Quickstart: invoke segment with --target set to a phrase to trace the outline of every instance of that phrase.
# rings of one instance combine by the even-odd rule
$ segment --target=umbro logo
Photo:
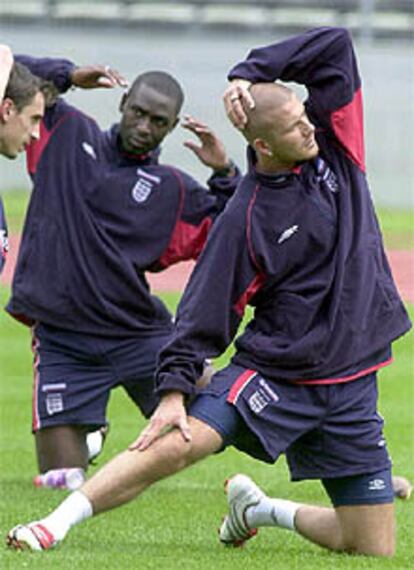
[[[97,157],[94,149],[92,145],[85,141],[82,144],[82,149],[90,156],[95,160],[97,159]]]
[[[278,239],[277,243],[280,244],[290,238],[298,231],[299,227],[298,225],[294,225],[289,228],[282,232],[282,233]]]
[[[383,479],[378,478],[370,481],[369,480],[368,489],[370,491],[379,491],[385,489],[385,483]]]

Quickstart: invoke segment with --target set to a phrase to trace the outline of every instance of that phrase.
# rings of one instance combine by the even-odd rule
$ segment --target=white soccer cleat
[[[392,481],[394,493],[395,496],[403,500],[407,500],[410,498],[413,488],[413,487],[410,481],[404,477],[397,476],[393,476]]]
[[[34,522],[27,525],[18,525],[11,530],[7,536],[7,546],[15,550],[25,550],[38,551],[47,550],[53,548],[58,542],[47,528],[40,523]]]
[[[254,528],[249,528],[245,515],[247,509],[251,506],[257,505],[265,495],[257,485],[248,477],[242,474],[238,474],[226,481],[225,487],[229,508],[229,513],[224,519],[219,530],[219,537],[221,542],[227,545],[238,547],[242,546],[244,542],[257,534],[258,530]]]

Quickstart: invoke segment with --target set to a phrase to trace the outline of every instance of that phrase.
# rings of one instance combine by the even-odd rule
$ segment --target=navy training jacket
[[[41,126],[41,138],[32,145],[28,153],[28,166],[34,185],[25,223],[10,299],[7,309],[13,316],[29,324],[39,321],[61,328],[99,335],[123,336],[156,334],[171,327],[171,316],[161,300],[151,294],[144,274],[148,271],[159,271],[179,261],[198,257],[212,223],[236,188],[239,175],[230,178],[211,176],[208,191],[186,173],[158,162],[159,150],[143,156],[125,154],[120,146],[117,125],[103,133],[95,121],[60,98],[47,111]],[[74,65],[67,60],[20,58],[18,60],[27,65],[35,74],[53,81],[61,93],[70,86],[70,73]]]
[[[243,78],[253,82],[292,81],[306,85],[309,95],[306,105],[308,116],[315,126],[320,153],[318,158],[304,163],[294,171],[275,176],[258,174],[254,167],[254,153],[250,150],[250,169],[218,222],[213,229],[179,306],[174,337],[161,353],[157,377],[158,391],[175,390],[191,394],[205,358],[221,354],[235,337],[247,303],[254,307],[254,317],[236,341],[233,362],[271,379],[320,384],[349,381],[382,367],[391,361],[390,343],[411,328],[410,322],[391,275],[365,175],[361,85],[350,35],[345,29],[319,28],[277,44],[251,51],[246,60],[234,67],[228,78]]]

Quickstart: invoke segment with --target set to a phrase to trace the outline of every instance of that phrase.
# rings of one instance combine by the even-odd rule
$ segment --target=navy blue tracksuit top
[[[47,111],[41,126],[41,137],[28,151],[28,166],[34,185],[25,223],[10,299],[6,310],[26,323],[41,322],[62,328],[98,335],[125,336],[163,332],[171,327],[171,316],[161,300],[151,294],[145,276],[145,271],[159,271],[179,261],[197,257],[203,247],[212,222],[233,192],[239,176],[230,178],[213,176],[209,181],[210,191],[201,186],[191,177],[178,169],[158,163],[158,151],[142,156],[124,154],[120,146],[117,124],[109,132],[102,132],[94,120],[60,98]],[[69,75],[74,66],[70,61],[19,57],[20,61],[41,77],[52,80],[62,93],[70,86]]]
[[[233,362],[271,379],[320,384],[348,381],[378,369],[391,361],[390,343],[410,328],[410,322],[391,275],[365,176],[361,84],[350,36],[345,29],[319,28],[277,44],[252,50],[246,60],[234,67],[229,76],[254,82],[291,81],[306,85],[308,92],[306,111],[315,128],[320,151],[319,157],[299,165],[295,171],[277,175],[261,175],[254,169],[254,153],[250,150],[250,169],[212,231],[178,309],[175,336],[161,353],[157,377],[158,391],[175,390],[191,394],[204,358],[221,354],[235,336],[247,303],[254,307],[254,317],[236,341]]]

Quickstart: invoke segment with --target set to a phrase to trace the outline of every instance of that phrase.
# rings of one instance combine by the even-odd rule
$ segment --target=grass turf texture
[[[270,494],[305,502],[329,505],[319,482],[290,483],[284,460],[280,460],[276,466],[261,464],[229,448],[225,453],[212,457],[184,472],[156,485],[137,500],[122,508],[88,521],[73,530],[63,544],[55,550],[41,554],[10,552],[0,542],[0,568],[9,569],[122,569],[126,568],[178,570],[231,570],[236,565],[241,570],[296,570],[316,570],[411,569],[414,552],[414,499],[407,503],[397,501],[398,545],[396,558],[390,560],[367,559],[334,554],[312,545],[291,532],[274,529],[261,529],[259,536],[248,543],[244,549],[225,548],[219,544],[216,530],[227,508],[223,487],[224,478],[238,472],[249,474]],[[28,330],[0,311],[0,489],[0,536],[4,536],[13,525],[43,516],[57,505],[67,493],[60,491],[33,488],[30,480],[36,472],[33,439],[30,434],[31,408],[31,359]],[[380,409],[386,420],[386,435],[394,462],[394,472],[414,479],[413,361],[414,335],[410,333],[395,345],[395,363],[380,373]],[[112,395],[108,412],[112,429],[99,463],[103,463],[130,443],[145,423],[121,390],[115,390]],[[411,222],[412,212],[379,212],[386,240],[393,247],[409,248],[414,242]],[[26,200],[26,193],[4,195],[11,233],[19,231]],[[172,294],[162,296],[172,310],[176,305],[179,296]],[[9,294],[7,287],[0,287],[0,302],[3,307]],[[216,362],[218,367],[223,366],[230,356],[229,351]],[[414,307],[409,311],[414,319]]]
[[[216,530],[226,509],[223,485],[225,478],[237,472],[249,473],[270,494],[305,502],[327,505],[327,500],[319,482],[289,483],[284,459],[275,466],[263,465],[231,449],[201,463],[178,475],[156,485],[137,500],[122,508],[88,521],[71,532],[64,544],[55,550],[41,554],[11,552],[0,546],[0,568],[12,569],[28,568],[32,569],[135,568],[150,570],[162,567],[166,569],[230,570],[236,565],[241,569],[332,569],[411,569],[414,550],[414,499],[407,503],[397,501],[398,551],[394,560],[374,560],[343,556],[323,550],[304,541],[294,533],[273,529],[261,529],[259,536],[241,550],[225,548],[219,544]],[[0,485],[0,534],[4,537],[10,527],[19,522],[27,522],[45,514],[59,503],[66,492],[34,488],[30,480],[36,472],[33,443],[30,433],[31,385],[31,357],[28,331],[3,313],[0,317],[1,348],[0,444],[1,456]],[[413,451],[413,388],[411,383],[413,374],[413,333],[397,342],[395,352],[396,362],[381,373],[380,387],[381,399],[380,410],[387,420],[386,433],[396,472],[414,478]],[[115,390],[110,401],[109,413],[112,429],[103,454],[99,460],[100,465],[126,446],[144,425],[142,418],[121,390]],[[165,300],[173,309],[178,299],[177,295],[165,295]],[[0,302],[4,305],[8,292],[4,286],[0,291]],[[222,366],[228,358],[228,354],[216,363]]]

